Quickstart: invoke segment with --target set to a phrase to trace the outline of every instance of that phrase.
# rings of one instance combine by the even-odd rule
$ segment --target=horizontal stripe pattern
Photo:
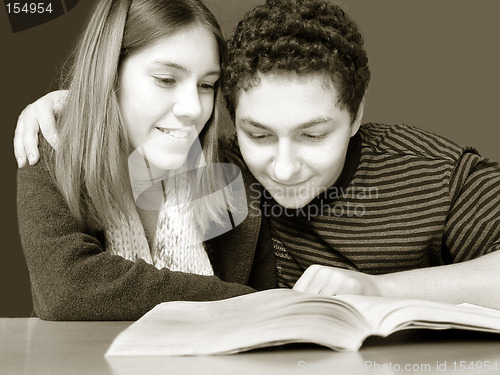
[[[365,124],[359,131],[362,141],[360,161],[349,187],[340,190],[335,199],[301,211],[313,214],[299,217],[270,215],[277,211],[269,210],[272,236],[277,265],[278,285],[292,287],[306,268],[314,263],[354,270],[372,274],[381,274],[464,261],[483,255],[500,248],[500,168],[498,163],[482,158],[471,149],[465,149],[442,137],[407,125]]]

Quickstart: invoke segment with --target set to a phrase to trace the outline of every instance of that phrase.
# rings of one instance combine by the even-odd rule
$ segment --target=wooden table
[[[444,332],[434,332],[422,331],[399,334],[383,340],[377,338],[369,339],[359,352],[340,353],[312,345],[296,345],[225,356],[116,358],[106,360],[104,353],[116,335],[131,324],[130,322],[48,322],[33,318],[1,318],[0,323],[0,374],[48,374],[52,375],[95,374],[132,374],[136,375],[159,374],[234,374],[238,375],[291,374],[392,374],[405,373],[428,374],[500,374],[500,336],[452,331]]]

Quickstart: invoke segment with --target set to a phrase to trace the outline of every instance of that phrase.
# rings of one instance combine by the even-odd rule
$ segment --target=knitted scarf
[[[143,225],[138,213],[134,211],[130,220],[125,220],[123,213],[118,221],[105,230],[107,251],[133,261],[140,258],[160,269],[165,267],[173,271],[178,271],[203,275],[213,275],[213,270],[203,244],[203,232],[196,223],[193,211],[187,203],[189,192],[185,184],[183,189],[178,189],[179,181],[170,182],[163,180],[159,183],[149,184],[149,192],[160,194],[164,198],[158,213],[157,227],[154,240],[151,249],[148,243]],[[146,190],[133,183],[134,197],[138,189],[142,191]]]

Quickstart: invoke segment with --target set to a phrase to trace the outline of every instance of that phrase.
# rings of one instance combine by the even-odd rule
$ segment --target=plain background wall
[[[500,161],[500,149],[497,145],[500,133],[497,112],[500,87],[500,49],[499,45],[500,27],[497,18],[500,13],[500,3],[496,0],[483,0],[473,3],[467,0],[340,0],[340,4],[359,24],[364,35],[372,72],[372,79],[367,96],[365,122],[408,123],[439,133],[464,145],[474,145],[484,156]],[[57,78],[57,74],[85,21],[94,1],[81,0],[77,6],[67,14],[46,24],[15,34],[11,32],[4,7],[0,7],[1,75],[1,156],[3,173],[1,194],[2,206],[0,281],[0,316],[28,316],[32,310],[28,274],[24,261],[18,235],[15,196],[17,169],[12,150],[12,140],[17,117],[24,107],[48,91]],[[227,34],[247,10],[264,0],[206,0],[207,5],[212,9]]]

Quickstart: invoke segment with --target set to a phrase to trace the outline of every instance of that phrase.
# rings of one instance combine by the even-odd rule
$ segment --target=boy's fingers
[[[24,148],[27,156],[27,160],[30,165],[34,165],[38,162],[39,158],[38,143],[38,132],[33,129],[34,128],[30,128],[24,132],[23,137]]]
[[[302,292],[309,292],[311,282],[314,280],[318,267],[317,265],[313,265],[308,267],[297,281],[292,289]]]
[[[22,168],[26,163],[27,154],[25,152],[23,144],[21,140],[22,136],[19,133],[18,128],[16,128],[14,140],[13,144],[14,148],[14,153],[18,166],[18,168]]]
[[[33,105],[29,105],[23,110],[18,119],[14,135],[14,154],[19,168],[23,167],[28,159],[31,159],[30,164],[38,159],[38,150],[33,150],[30,145],[29,134],[37,134],[38,130],[38,124],[35,120],[30,122],[25,119],[30,118],[34,118],[34,109]]]
[[[34,103],[29,105],[23,110],[18,119],[14,136],[14,153],[19,168],[22,168],[28,162],[31,166],[39,162],[38,137],[40,131],[52,147],[56,148],[58,141],[58,136],[56,130],[56,114],[61,112],[66,100],[68,92],[64,90],[52,92],[39,99]]]
[[[321,290],[327,286],[330,280],[329,277],[329,270],[324,267],[318,266],[318,268],[313,270],[309,276],[308,283],[304,291],[308,293],[317,294],[321,294]]]
[[[25,109],[20,116],[22,128],[22,136],[21,141],[23,144],[27,159],[28,162],[31,166],[37,163],[39,158],[38,145],[38,134],[40,130],[38,121],[37,120],[38,116],[37,111],[38,111],[37,106],[38,105],[32,104]]]
[[[55,114],[52,107],[42,103],[37,102],[35,105],[35,117],[38,121],[36,130],[35,132],[29,135],[30,137],[34,136],[35,137],[28,140],[33,141],[37,141],[33,144],[38,148],[38,132],[41,131],[44,137],[54,149],[56,147],[58,139],[56,131],[56,125]]]

